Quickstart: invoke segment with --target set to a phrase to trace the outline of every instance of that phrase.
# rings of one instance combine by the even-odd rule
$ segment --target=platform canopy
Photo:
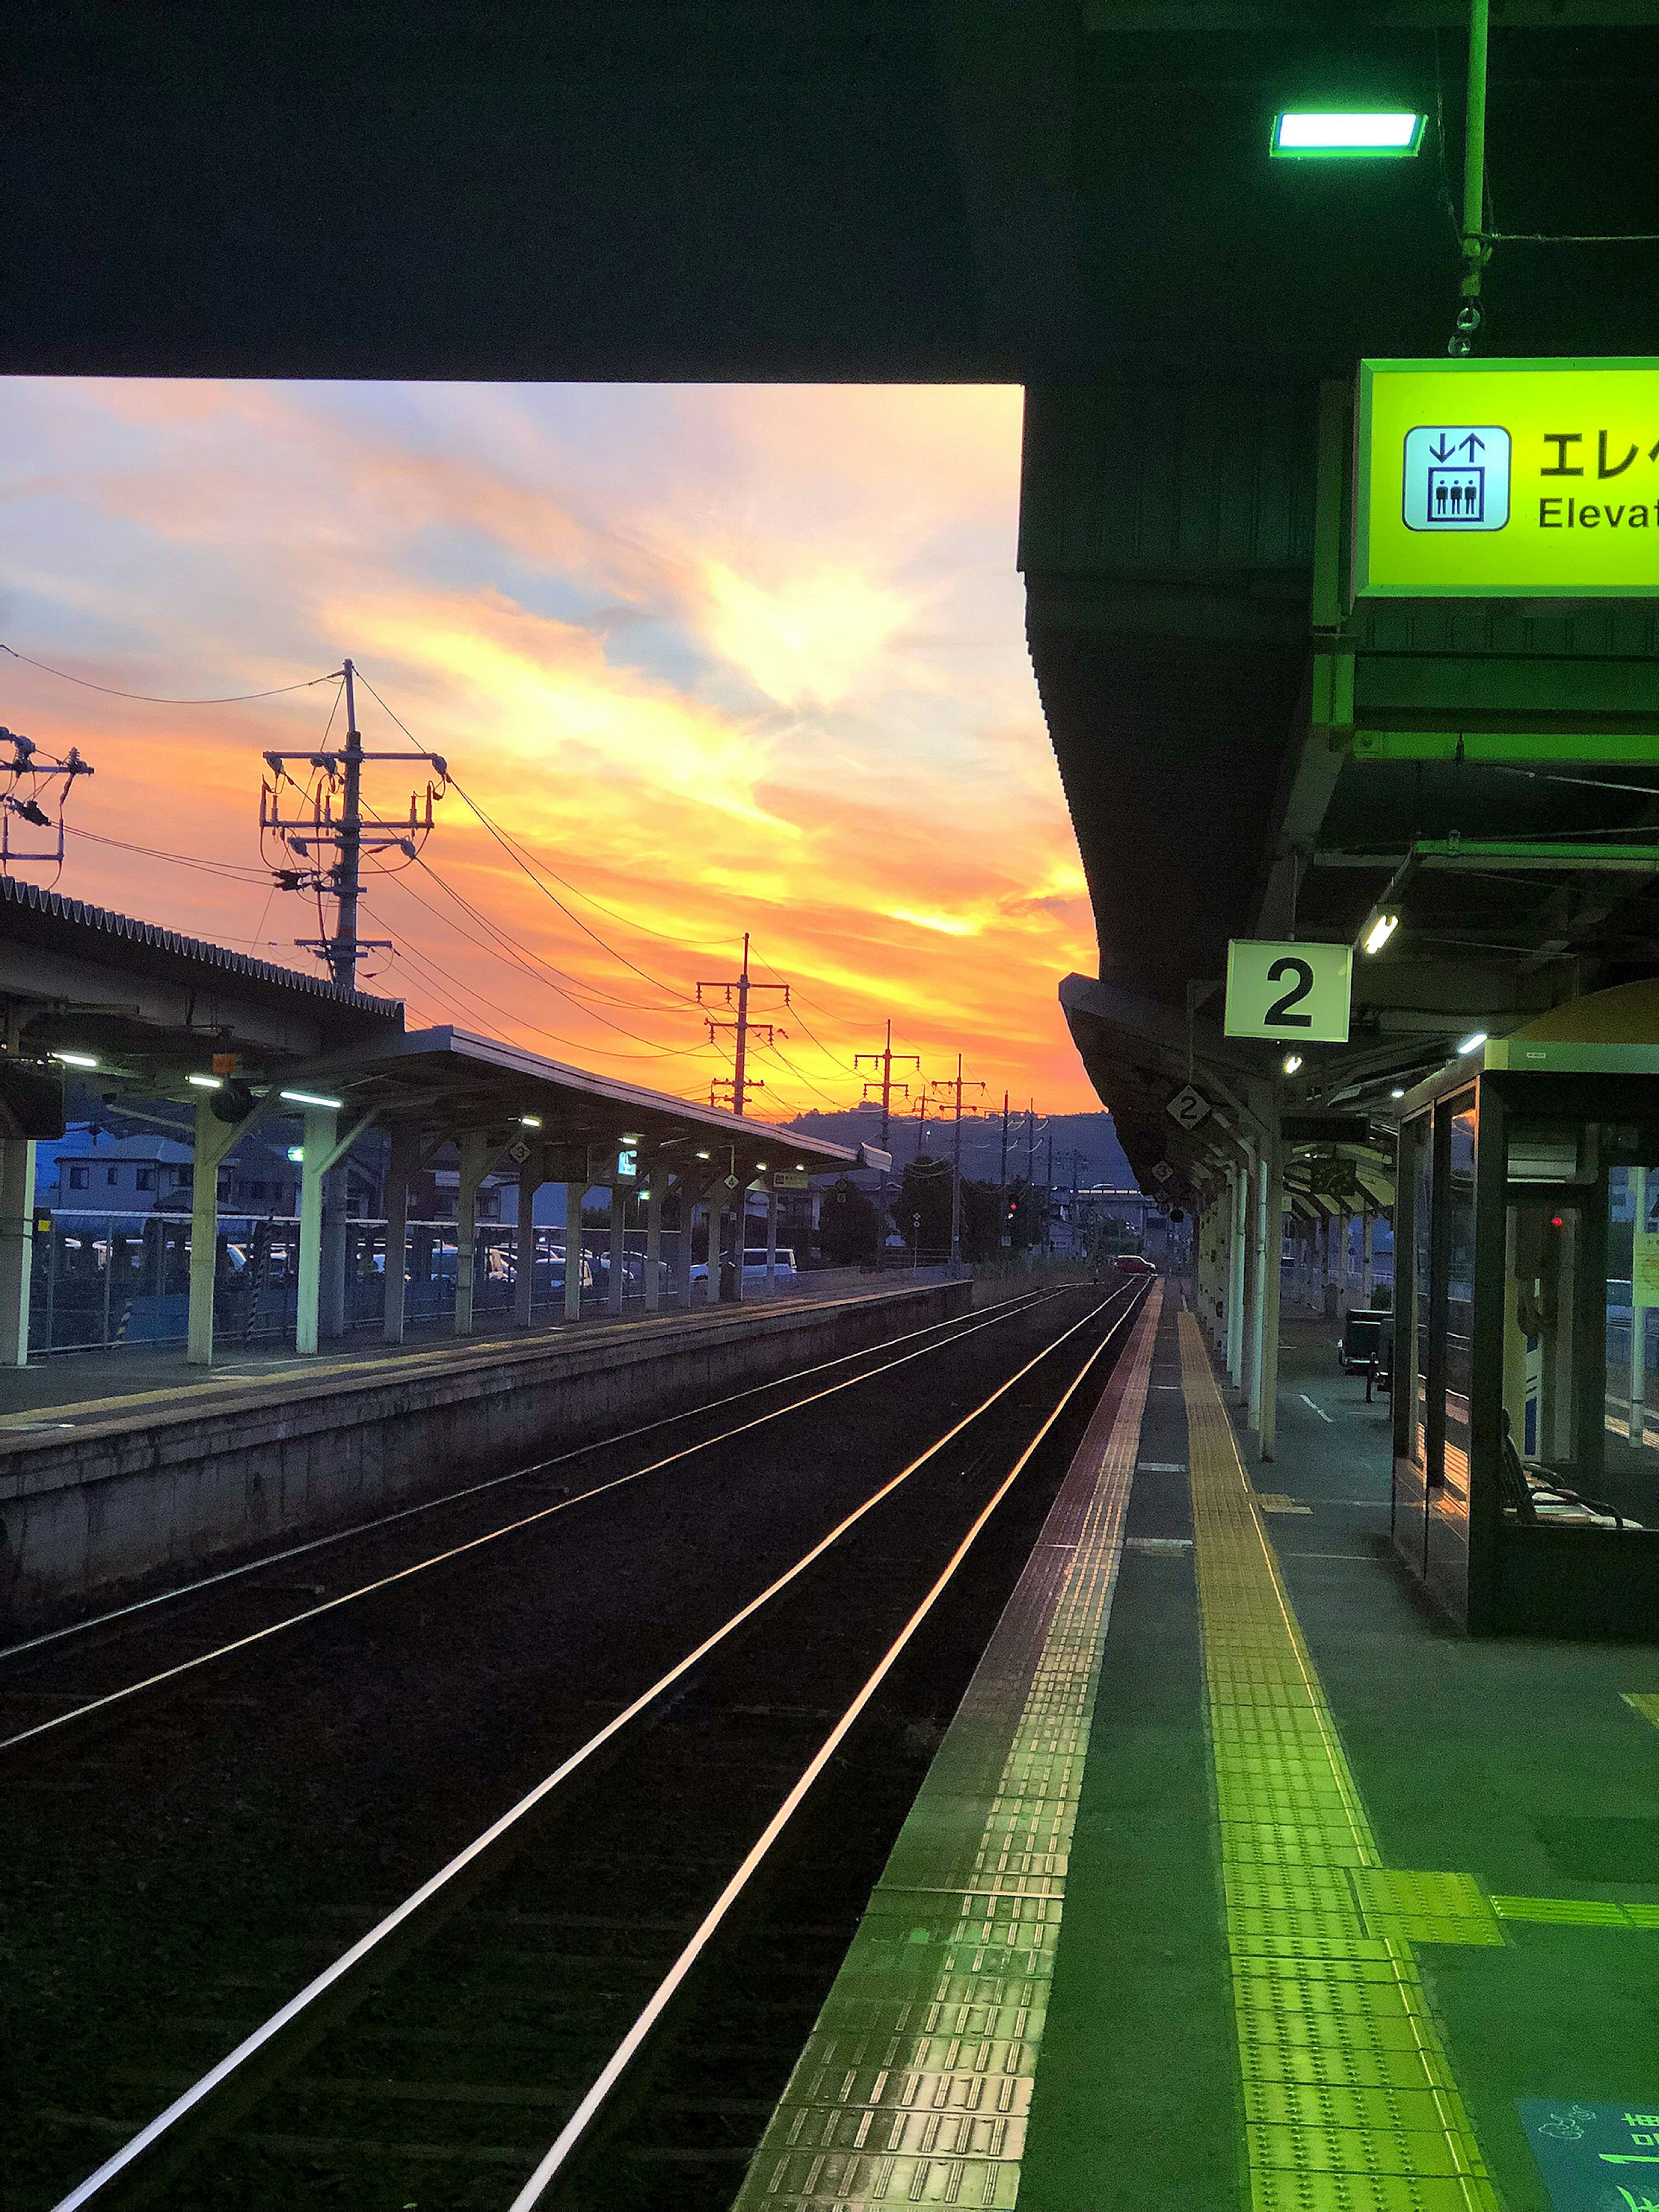
[[[595,1186],[614,1180],[617,1155],[635,1149],[642,1164],[659,1158],[702,1188],[725,1170],[747,1185],[763,1173],[826,1173],[881,1163],[881,1156],[833,1144],[557,1062],[508,1043],[444,1025],[376,1041],[310,1063],[284,1087],[337,1105],[346,1124],[421,1133],[429,1143],[478,1134],[526,1159],[541,1146],[547,1181],[574,1181],[586,1176]]]

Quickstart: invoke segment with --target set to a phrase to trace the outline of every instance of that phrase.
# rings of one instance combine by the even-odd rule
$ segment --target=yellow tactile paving
[[[1013,2209],[1018,2197],[1025,2130],[1064,1906],[1067,1865],[1162,1295],[1155,1285],[1123,1357],[1124,1388],[1115,1414],[1103,1405],[1079,1452],[1060,1503],[1076,1488],[1066,1543],[1041,1543],[943,1746],[737,2199],[737,2212],[854,2212],[915,2203]]]
[[[1193,1316],[1179,1316],[1196,1562],[1236,2022],[1243,2079],[1252,2212],[1500,2212],[1413,1963],[1411,1929],[1419,1941],[1503,1941],[1492,1907],[1468,1877],[1384,1870],[1367,1815],[1282,1581]]]

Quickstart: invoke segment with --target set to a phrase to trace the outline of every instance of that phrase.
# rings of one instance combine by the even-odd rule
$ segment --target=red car
[[[1115,1264],[1118,1272],[1132,1276],[1155,1275],[1158,1272],[1156,1266],[1143,1255],[1129,1254],[1117,1255]]]

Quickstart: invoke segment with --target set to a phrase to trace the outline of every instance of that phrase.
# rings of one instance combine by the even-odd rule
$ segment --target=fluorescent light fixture
[[[1363,941],[1363,950],[1368,955],[1375,956],[1383,948],[1399,925],[1398,913],[1384,912],[1376,916]]]
[[[1282,1063],[1283,1073],[1288,1076],[1292,1075],[1301,1069],[1304,1064],[1302,1056],[1295,1052],[1286,1054]]]
[[[1392,1098],[1396,1099],[1402,1098],[1407,1095],[1404,1086],[1396,1086],[1392,1088],[1389,1094]]]
[[[291,1164],[303,1164],[304,1152],[302,1146],[291,1146],[287,1148],[287,1158]]]
[[[100,1063],[94,1056],[71,1051],[53,1052],[50,1056],[64,1065],[86,1070],[96,1070]]]
[[[1458,1043],[1455,1048],[1460,1056],[1466,1055],[1476,1050],[1487,1041],[1487,1032],[1477,1030],[1470,1033]]]
[[[1426,118],[1411,111],[1291,111],[1282,112],[1275,118],[1270,150],[1273,157],[1307,158],[1405,157],[1416,154],[1420,144]]]
[[[529,1115],[519,1116],[520,1126],[538,1130],[543,1126],[541,1117]]]
[[[280,1091],[279,1096],[283,1101],[310,1107],[335,1109],[340,1109],[344,1102],[337,1098],[294,1090]]]
[[[757,1160],[755,1164],[757,1171],[764,1170],[767,1165],[766,1162],[763,1160]]]
[[[216,1091],[223,1087],[222,1079],[214,1076],[192,1073],[187,1075],[185,1080],[190,1085],[204,1090]]]
[[[802,1163],[795,1163],[795,1172],[805,1172],[805,1164]]]
[[[698,1150],[695,1156],[698,1160],[708,1161],[710,1158],[710,1153],[705,1150]]]

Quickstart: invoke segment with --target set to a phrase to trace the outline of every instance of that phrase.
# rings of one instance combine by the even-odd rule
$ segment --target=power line
[[[325,683],[341,680],[342,672],[336,671],[288,685],[246,695],[232,695],[218,697],[174,697],[145,695],[100,684],[50,666],[0,641],[0,651],[59,680],[107,696],[143,702],[187,707],[240,703],[283,695]]]

